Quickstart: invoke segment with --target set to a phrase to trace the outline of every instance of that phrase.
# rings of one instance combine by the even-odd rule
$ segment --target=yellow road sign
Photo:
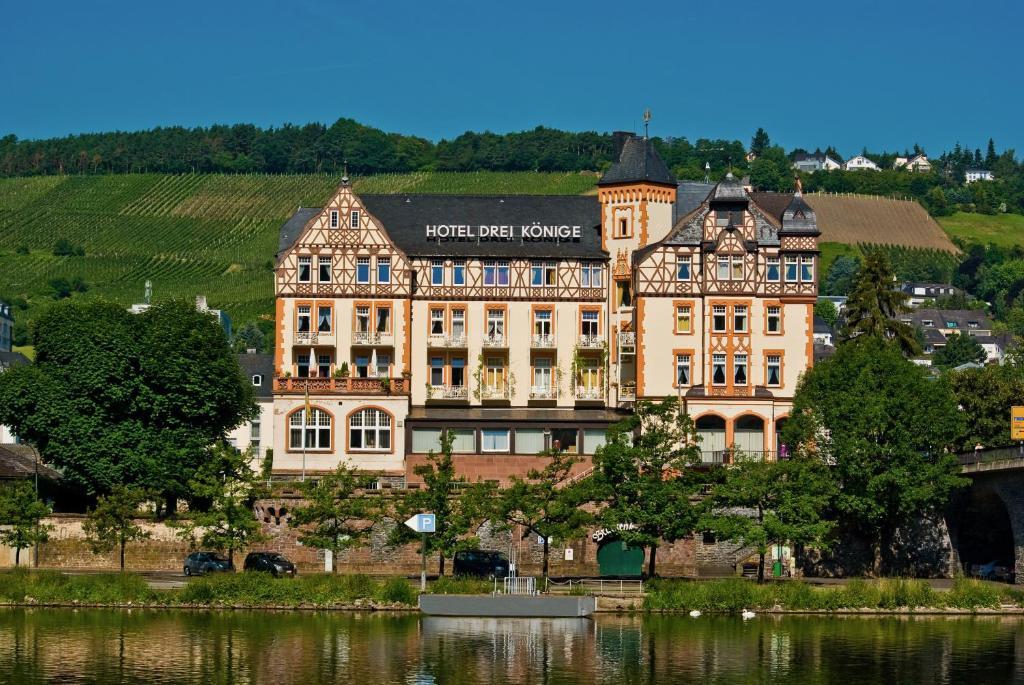
[[[1011,439],[1016,440],[1024,440],[1024,406],[1013,406],[1011,409]]]

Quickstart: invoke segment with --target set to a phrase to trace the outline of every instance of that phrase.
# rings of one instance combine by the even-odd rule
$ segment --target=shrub
[[[410,605],[417,604],[418,596],[418,592],[406,578],[396,577],[392,577],[385,581],[378,590],[377,597],[380,601]]]
[[[963,609],[996,608],[1000,605],[1000,590],[992,585],[976,579],[958,577],[954,579],[952,590],[945,594],[949,606]]]
[[[477,578],[465,577],[454,577],[446,576],[437,579],[427,587],[430,594],[489,594],[493,591],[494,585],[492,581]]]
[[[29,598],[41,603],[61,603],[78,602],[88,604],[145,603],[158,601],[167,596],[151,589],[142,577],[134,574],[95,574],[71,576],[55,571],[37,571],[25,569],[18,569],[13,571],[0,573],[0,599],[11,602],[22,602]]]
[[[926,581],[896,578],[882,580],[878,582],[878,589],[880,594],[879,607],[889,609],[927,607],[944,607],[944,602]]]

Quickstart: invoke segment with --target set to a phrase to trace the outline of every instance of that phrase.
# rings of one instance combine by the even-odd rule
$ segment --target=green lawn
[[[965,240],[983,243],[991,243],[1008,247],[1024,243],[1024,215],[1014,214],[1007,214],[989,215],[972,213],[958,212],[948,217],[940,217],[936,219],[945,232],[953,238],[960,238]]]

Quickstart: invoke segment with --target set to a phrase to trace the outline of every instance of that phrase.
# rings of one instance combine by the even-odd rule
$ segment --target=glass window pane
[[[606,444],[606,431],[599,429],[584,429],[584,439],[583,450],[585,454],[594,454],[598,449]]]
[[[472,453],[476,452],[475,429],[449,429],[449,433],[453,435],[452,450],[455,453]]]
[[[441,428],[417,428],[412,430],[412,451],[415,452],[425,453],[434,450],[435,452],[440,450]]]
[[[503,451],[507,452],[509,449],[509,429],[481,429],[483,451]]]
[[[517,453],[524,454],[537,454],[544,450],[544,437],[543,430],[539,428],[524,428],[516,430],[516,445]]]

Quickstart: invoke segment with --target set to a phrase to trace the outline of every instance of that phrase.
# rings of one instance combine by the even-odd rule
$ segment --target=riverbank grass
[[[648,611],[687,611],[695,609],[708,612],[736,613],[744,609],[763,610],[779,609],[791,611],[881,610],[922,609],[959,609],[964,610],[995,609],[1005,604],[1021,607],[1024,593],[974,579],[957,578],[949,591],[936,591],[924,580],[893,578],[874,581],[855,579],[841,586],[815,587],[800,581],[773,582],[760,585],[750,581],[739,579],[697,581],[675,580],[655,580],[648,584],[643,606]]]

